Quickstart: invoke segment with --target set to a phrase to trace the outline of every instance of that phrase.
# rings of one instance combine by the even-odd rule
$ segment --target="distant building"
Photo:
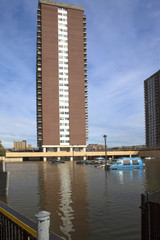
[[[84,14],[84,8],[79,6],[61,3],[45,0],[39,0],[37,14],[37,98],[37,145],[45,151],[62,151],[67,149],[72,152],[74,147],[85,151],[88,132],[88,108],[87,57],[86,22],[86,18]]]
[[[34,149],[31,144],[30,145],[29,143],[27,148],[27,144],[26,140],[22,140],[24,141],[14,141],[13,146],[13,150],[16,151],[30,151],[34,150]]]
[[[104,145],[94,144],[90,144],[87,146],[87,150],[90,151],[104,151],[105,150],[105,146]]]
[[[145,126],[146,142],[146,146],[151,148],[160,147],[160,70],[148,78],[144,81],[144,85],[145,103]]]
[[[34,149],[31,144],[28,144],[27,150],[31,150],[30,151],[34,150]]]
[[[22,140],[24,141],[14,141],[14,146],[13,147],[14,151],[23,151],[27,150],[27,147],[26,140]]]

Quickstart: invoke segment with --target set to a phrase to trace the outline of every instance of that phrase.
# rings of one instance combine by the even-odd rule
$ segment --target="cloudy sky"
[[[88,66],[89,100],[89,139],[88,143],[103,143],[103,135],[107,134],[107,140],[108,146],[135,145],[145,144],[144,95],[144,91],[143,84],[144,80],[160,69],[160,0],[65,0],[60,2],[74,4],[84,6],[87,20]],[[25,139],[36,147],[36,18],[37,0],[0,0],[0,139],[5,147],[13,147],[13,141],[20,141]]]

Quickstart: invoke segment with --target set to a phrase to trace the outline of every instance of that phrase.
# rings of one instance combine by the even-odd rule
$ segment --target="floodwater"
[[[68,240],[118,240],[140,240],[141,232],[141,215],[139,207],[141,203],[141,193],[160,189],[160,159],[154,160],[147,160],[145,170],[105,171],[104,169],[98,169],[91,165],[78,165],[74,162],[67,162],[64,164],[52,164],[41,162],[33,162],[11,163],[6,163],[6,170],[10,172],[10,176],[9,193],[7,198],[0,199],[27,217],[35,221],[35,214],[42,210],[51,211],[51,225],[50,230],[64,237]]]

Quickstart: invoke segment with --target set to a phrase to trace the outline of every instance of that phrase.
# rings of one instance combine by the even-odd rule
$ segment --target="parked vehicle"
[[[75,164],[87,164],[88,161],[86,160],[80,160],[75,162],[77,163]]]
[[[137,157],[135,158],[122,158],[113,160],[111,164],[106,163],[106,169],[109,170],[130,169],[143,169],[145,165],[141,159],[142,158]]]
[[[50,162],[48,163],[55,164],[65,163],[65,161],[60,160],[56,159],[52,159],[48,161]]]
[[[89,160],[86,164],[96,165],[99,164],[97,165],[101,164],[104,164],[105,162],[105,158],[101,157],[97,157],[97,158],[93,160]]]

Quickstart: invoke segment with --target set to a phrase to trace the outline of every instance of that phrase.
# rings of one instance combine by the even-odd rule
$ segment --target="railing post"
[[[35,215],[37,219],[38,224],[37,235],[37,240],[49,240],[49,235],[50,219],[50,213],[46,211],[43,211],[39,212],[39,213]]]

